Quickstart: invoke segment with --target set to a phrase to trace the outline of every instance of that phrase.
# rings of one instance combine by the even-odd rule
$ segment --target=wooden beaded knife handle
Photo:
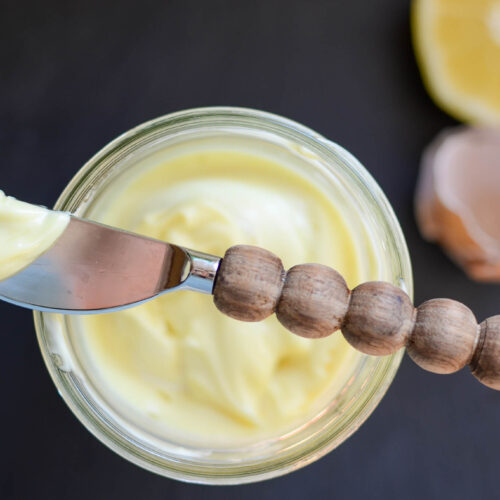
[[[350,291],[343,277],[336,271],[321,264],[302,264],[285,271],[281,260],[269,251],[254,246],[238,245],[227,250],[219,266],[213,291],[215,305],[222,313],[241,321],[260,321],[274,313],[282,325],[295,334],[309,338],[322,338],[340,329],[346,340],[355,348],[364,353],[378,356],[391,354],[406,346],[409,356],[421,367],[434,373],[447,374],[460,370],[468,363],[474,376],[486,386],[500,391],[500,315],[488,318],[479,325],[472,311],[462,303],[448,299],[432,299],[415,308],[405,292],[392,284],[378,281],[363,283]]]
[[[383,282],[368,282],[349,290],[343,277],[335,270],[320,264],[302,264],[285,271],[279,258],[267,250],[243,245],[231,247],[221,258],[71,216],[66,229],[51,247],[28,266],[6,279],[0,281],[0,299],[35,310],[71,314],[87,314],[109,312],[135,306],[170,291],[186,289],[214,295],[214,303],[220,311],[233,318],[244,321],[260,321],[274,313],[282,324],[293,333],[309,338],[325,337],[340,329],[348,342],[361,352],[372,355],[388,355],[405,346],[413,360],[424,369],[437,373],[452,373],[469,364],[474,375],[485,385],[500,390],[500,316],[495,316],[478,325],[474,315],[464,304],[448,299],[436,299],[425,302],[415,309],[406,293],[396,286]]]

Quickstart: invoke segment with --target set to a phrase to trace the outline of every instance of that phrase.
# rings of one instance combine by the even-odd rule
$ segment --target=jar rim
[[[357,412],[342,431],[332,435],[320,436],[314,446],[269,462],[264,462],[258,467],[220,469],[210,473],[203,467],[190,466],[189,470],[181,464],[166,463],[158,454],[144,449],[139,442],[132,442],[101,415],[90,412],[84,394],[80,391],[72,373],[61,368],[57,354],[53,353],[47,336],[45,323],[48,317],[46,313],[35,312],[34,317],[38,340],[45,363],[52,378],[61,395],[72,411],[88,430],[115,452],[132,462],[153,472],[184,481],[213,484],[240,484],[262,480],[281,475],[308,464],[326,454],[350,436],[368,417],[378,404],[390,385],[401,361],[403,350],[391,356],[378,359],[373,379],[364,390],[364,398],[357,402]],[[58,210],[75,211],[87,195],[82,188],[98,181],[102,173],[98,168],[105,162],[118,162],[126,156],[128,148],[142,139],[193,126],[198,123],[211,124],[241,125],[259,128],[264,126],[270,132],[285,134],[290,140],[305,143],[336,159],[335,167],[344,168],[346,173],[372,200],[381,217],[389,242],[394,248],[400,275],[406,284],[406,290],[411,294],[413,288],[410,259],[402,232],[392,208],[378,184],[354,156],[341,147],[307,127],[287,118],[263,111],[237,107],[204,107],[175,112],[149,121],[135,127],[114,139],[91,158],[75,175],[61,194],[54,207]]]

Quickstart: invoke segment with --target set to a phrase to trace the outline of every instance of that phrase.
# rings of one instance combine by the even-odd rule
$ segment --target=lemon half
[[[412,23],[413,39],[417,57],[427,89],[436,103],[456,118],[472,123],[500,125],[500,0],[413,0],[412,9]]]

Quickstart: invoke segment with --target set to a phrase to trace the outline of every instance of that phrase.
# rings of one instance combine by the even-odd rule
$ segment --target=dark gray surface
[[[142,121],[182,108],[218,104],[248,106],[283,114],[317,130],[357,155],[383,187],[398,214],[407,238],[414,266],[417,303],[432,297],[445,296],[465,301],[481,318],[500,312],[500,286],[472,284],[441,252],[420,239],[412,216],[412,197],[421,151],[440,129],[455,123],[432,104],[421,85],[410,44],[408,0],[279,1],[99,1],[95,2],[39,1],[0,2],[0,190],[32,202],[51,205],[76,170],[107,141]],[[255,485],[231,488],[193,486],[157,477],[129,464],[104,447],[81,426],[59,398],[41,360],[29,312],[0,303],[3,357],[0,368],[2,402],[1,421],[0,498],[5,499],[146,499],[181,498],[301,499],[305,497],[410,499],[433,498],[498,498],[500,459],[500,394],[482,387],[467,371],[445,377],[426,374],[405,357],[397,378],[379,408],[354,436],[322,460],[289,476]]]

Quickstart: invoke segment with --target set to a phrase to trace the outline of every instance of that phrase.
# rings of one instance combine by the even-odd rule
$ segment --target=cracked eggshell
[[[472,279],[480,281],[500,281],[500,129],[458,127],[441,133],[424,152],[415,200],[415,207],[417,222],[424,238],[439,243],[452,259],[458,263]]]

